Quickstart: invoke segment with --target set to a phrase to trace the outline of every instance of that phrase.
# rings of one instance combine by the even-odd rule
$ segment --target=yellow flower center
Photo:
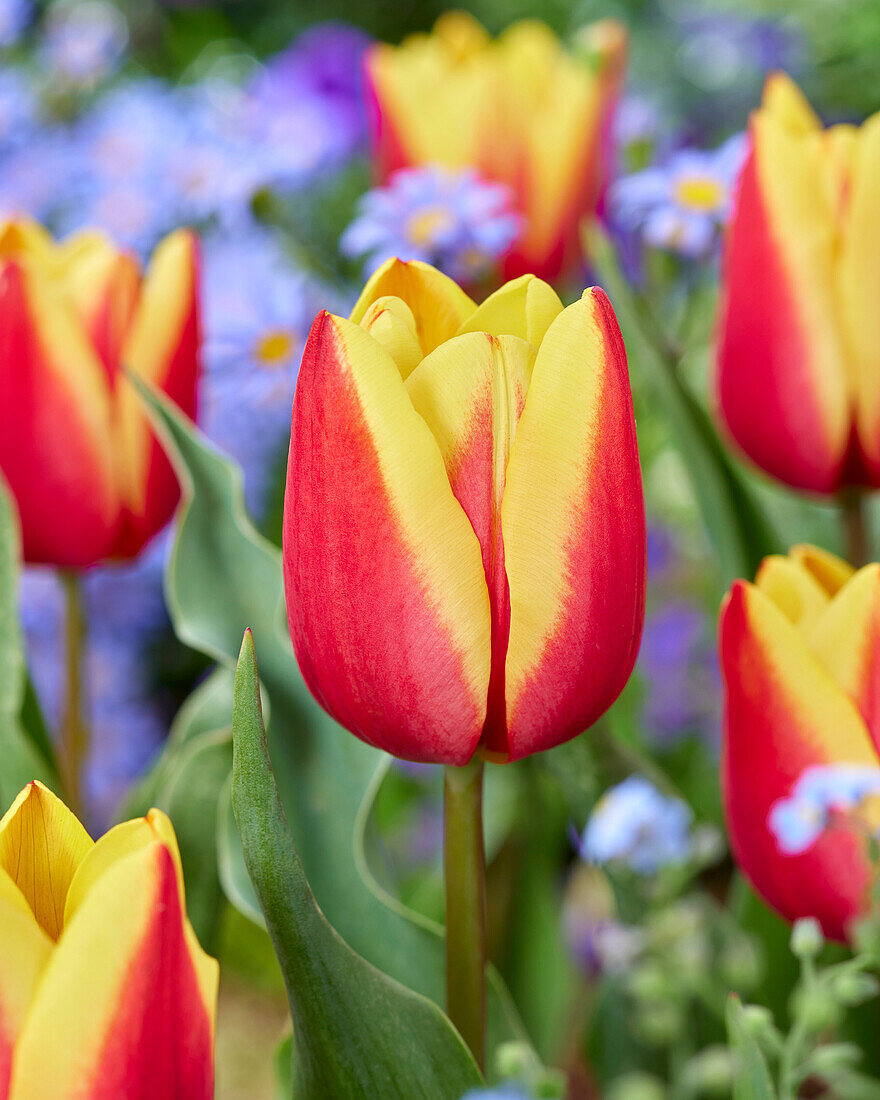
[[[416,214],[409,221],[407,227],[407,234],[412,243],[418,246],[425,246],[430,244],[438,234],[451,227],[453,220],[452,216],[448,210],[442,207],[427,208]]]
[[[266,333],[258,340],[256,348],[256,355],[259,362],[265,365],[272,366],[279,365],[288,359],[292,353],[294,346],[294,338],[290,333],[283,330],[274,330]]]
[[[684,207],[702,212],[707,212],[717,209],[721,204],[725,196],[725,189],[717,180],[709,176],[684,178],[677,183],[675,189],[675,196],[678,202]]]

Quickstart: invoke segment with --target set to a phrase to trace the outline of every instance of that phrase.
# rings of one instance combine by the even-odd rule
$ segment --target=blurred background
[[[445,8],[439,0],[289,2],[285,0],[129,0],[0,0],[0,214],[29,214],[59,235],[97,225],[146,260],[160,238],[178,225],[193,225],[202,236],[204,356],[199,422],[209,437],[243,466],[247,505],[265,535],[278,541],[290,406],[302,344],[318,308],[347,313],[359,289],[370,249],[403,251],[424,242],[397,237],[364,197],[371,187],[361,69],[363,52],[374,38],[394,43],[430,27]],[[768,72],[782,68],[794,77],[825,121],[859,120],[880,106],[880,7],[875,0],[814,0],[716,3],[685,0],[478,1],[462,4],[494,34],[521,18],[540,19],[574,43],[581,27],[613,15],[631,35],[628,74],[614,123],[616,180],[604,213],[630,277],[659,297],[692,348],[682,364],[695,393],[705,397],[723,200],[702,221],[686,210],[646,221],[639,173],[692,155],[728,189],[737,163],[728,140],[742,134]],[[490,839],[495,955],[515,998],[532,1007],[529,1025],[550,1058],[565,1059],[583,1021],[572,1014],[568,1031],[542,1012],[541,975],[518,950],[518,936],[537,935],[564,947],[549,969],[565,976],[578,1012],[595,1010],[578,983],[628,948],[624,935],[599,959],[594,938],[608,904],[571,843],[527,864],[535,882],[550,882],[549,909],[528,913],[528,889],[510,870],[535,838],[517,830],[513,806],[527,786],[553,838],[580,831],[622,745],[661,762],[706,828],[721,826],[716,778],[720,687],[713,640],[720,585],[680,454],[636,383],[636,401],[650,525],[648,614],[637,676],[601,731],[490,789],[496,837]],[[134,565],[94,569],[84,582],[90,619],[88,707],[94,733],[87,785],[92,827],[100,831],[114,818],[126,790],[160,749],[175,714],[207,665],[172,636],[161,592],[167,533]],[[224,965],[220,1015],[218,1098],[258,1100],[272,1095],[272,1054],[285,1026],[286,1007],[268,940],[228,906],[216,942]],[[394,766],[378,794],[373,817],[384,874],[405,901],[430,917],[442,913],[440,789],[436,768]],[[52,571],[28,569],[21,602],[32,672],[50,726],[61,707],[60,592]],[[829,508],[796,500],[762,482],[758,489],[797,537],[833,546],[838,538]],[[492,260],[505,244],[503,223],[482,225],[475,214],[474,239]],[[541,788],[573,787],[559,830]],[[591,1039],[597,1049],[611,1044],[612,1012]],[[585,270],[567,286],[570,298],[591,277]],[[602,756],[601,747],[613,734],[617,749]]]

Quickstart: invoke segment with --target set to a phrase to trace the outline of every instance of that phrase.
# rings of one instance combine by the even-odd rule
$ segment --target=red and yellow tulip
[[[124,367],[165,391],[190,416],[194,416],[199,360],[198,263],[196,239],[187,231],[176,232],[161,242],[144,277],[134,256],[120,251],[99,232],[84,232],[57,244],[36,224],[22,220],[0,226],[0,466],[16,498],[21,517],[25,560],[68,567],[85,567],[105,559],[133,557],[169,519],[180,494],[176,478],[123,371]]]
[[[114,827],[95,844],[66,805],[36,781],[25,788],[0,822],[0,1100],[103,1100],[110,1097],[137,1100],[209,1100],[213,1095],[213,1039],[218,980],[218,964],[201,950],[186,916],[180,856],[171,822],[159,811]]]
[[[828,937],[844,939],[849,921],[859,915],[867,901],[871,875],[864,838],[851,829],[831,829],[800,855],[783,855],[767,823],[773,803],[788,796],[804,769],[819,764],[880,765],[880,564],[870,564],[856,572],[846,562],[813,547],[794,547],[788,555],[765,558],[754,583],[735,582],[721,610],[720,652],[725,691],[722,779],[726,817],[735,858],[759,893],[787,919],[816,916]],[[880,825],[880,811],[869,803],[865,811]]]
[[[284,568],[290,629],[300,668],[315,697],[341,724],[367,742],[407,759],[464,764],[478,751],[489,759],[512,761],[560,743],[585,730],[616,698],[632,670],[642,626],[645,579],[644,504],[625,353],[611,305],[596,287],[567,309],[543,281],[527,275],[505,285],[479,307],[453,282],[428,265],[391,260],[370,279],[349,320],[323,313],[317,317],[306,345],[294,400],[284,519]]]
[[[508,279],[531,271],[549,280],[569,274],[580,262],[579,222],[598,208],[609,168],[610,120],[625,66],[626,34],[623,26],[610,20],[593,25],[583,37],[583,58],[572,55],[543,23],[531,20],[515,24],[494,42],[474,19],[462,12],[443,14],[430,34],[410,36],[400,47],[377,44],[367,56],[373,150],[380,180],[409,165],[434,164],[453,169],[473,167],[488,179],[510,186],[516,210],[524,216],[523,232],[506,259],[504,269]]]
[[[729,232],[724,264],[718,369],[718,396],[721,413],[735,441],[761,468],[795,488],[829,494],[846,485],[880,486],[880,320],[875,290],[880,283],[880,113],[858,127],[843,124],[824,129],[795,85],[784,74],[768,79],[762,104],[750,121],[751,150],[742,174]]]

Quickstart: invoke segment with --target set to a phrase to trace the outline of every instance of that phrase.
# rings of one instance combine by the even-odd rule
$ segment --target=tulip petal
[[[53,943],[37,924],[24,900],[5,872],[0,871],[0,1100],[7,1100],[15,1047],[42,972],[52,952]],[[21,900],[21,904],[15,897],[14,891]]]
[[[367,332],[391,355],[397,365],[405,381],[424,356],[416,332],[416,323],[409,306],[400,298],[385,296],[375,300],[366,311],[360,325]]]
[[[25,560],[71,567],[85,567],[107,555],[118,522],[119,508],[112,444],[112,409],[106,374],[71,306],[36,267],[9,260],[0,266],[0,455],[0,466],[19,505]]]
[[[803,628],[826,608],[830,598],[827,591],[806,567],[792,558],[780,555],[771,555],[763,560],[756,576],[755,584],[773,601],[792,623]]]
[[[5,870],[24,895],[39,925],[53,940],[57,940],[62,930],[64,909],[67,892],[76,870],[94,844],[75,816],[55,795],[39,782],[34,781],[24,788],[0,822],[0,869]]]
[[[524,275],[509,282],[490,295],[462,325],[460,333],[486,332],[496,336],[507,335],[517,336],[538,348],[553,320],[563,309],[562,302],[549,284],[531,275]]]
[[[486,744],[487,750],[517,759],[569,739],[588,727],[617,697],[632,670],[640,638],[645,596],[645,521],[639,461],[625,353],[612,307],[603,291],[594,287],[553,321],[538,353],[508,465],[502,520],[511,609],[510,633],[506,664],[508,745]]]
[[[431,266],[419,261],[404,262],[397,259],[390,259],[376,271],[367,283],[350,316],[351,321],[360,325],[372,303],[385,296],[401,298],[412,312],[420,345],[425,355],[456,334],[465,320],[475,311],[476,305],[453,280]]]
[[[841,558],[821,548],[806,544],[797,544],[790,549],[789,556],[809,571],[814,578],[825,590],[829,597],[834,596],[855,573],[855,569]]]
[[[384,349],[357,325],[325,313],[316,319],[306,346],[294,400],[284,519],[284,563],[289,625],[301,672],[317,700],[344,726],[365,740],[398,756],[427,761],[467,762],[475,749],[485,717],[490,663],[490,608],[479,542],[451,489],[437,442],[412,406],[396,365]]]
[[[880,753],[880,564],[871,564],[857,572],[827,605],[823,613],[806,628],[806,637],[810,648],[837,685],[854,701],[860,712],[876,747]]]
[[[67,926],[46,969],[18,1042],[11,1089],[16,1100],[103,1100],[110,1097],[129,1100],[209,1100],[213,1095],[213,1022],[218,973],[217,964],[195,948],[181,907],[177,869],[172,855],[163,843],[153,841],[115,861],[96,882]]]
[[[197,239],[190,231],[178,229],[157,247],[144,281],[140,302],[123,350],[123,364],[128,370],[163,390],[190,419],[196,417],[197,381],[200,369],[199,262]],[[118,390],[116,446],[124,507],[122,527],[113,552],[118,557],[132,556],[167,523],[179,499],[179,484],[168,458],[152,430],[132,385],[123,377]]]
[[[847,351],[855,367],[857,400],[856,405],[857,432],[862,462],[867,471],[867,481],[874,486],[880,485],[880,311],[876,307],[876,289],[880,284],[880,219],[877,212],[877,197],[880,192],[880,113],[865,123],[857,137],[854,151],[839,267],[839,304]]]
[[[491,607],[492,674],[489,685],[487,715],[482,737],[484,743],[506,744],[504,689],[504,670],[510,619],[509,591],[505,569],[501,521],[501,509],[510,450],[525,400],[535,354],[533,346],[514,336],[494,336],[482,331],[454,337],[425,358],[407,381],[407,390],[415,410],[424,418],[440,447],[453,493],[462,506],[480,542]]]
[[[775,801],[789,796],[802,771],[813,764],[846,763],[877,767],[879,759],[856,707],[811,653],[802,635],[765,594],[752,585],[736,582],[721,612],[720,654],[725,686],[724,740],[722,762],[723,797],[734,856],[759,893],[787,919],[810,915],[820,920],[827,936],[844,939],[846,924],[862,907],[871,874],[862,840],[843,829],[828,831],[802,855],[783,856],[768,826],[768,814]]]
[[[837,323],[837,292],[834,281],[836,258],[836,215],[825,186],[821,134],[811,141],[796,137],[768,112],[758,111],[751,122],[752,148],[741,176],[725,254],[717,384],[720,409],[731,435],[744,452],[768,473],[799,489],[832,493],[841,482],[851,434],[851,388]]]

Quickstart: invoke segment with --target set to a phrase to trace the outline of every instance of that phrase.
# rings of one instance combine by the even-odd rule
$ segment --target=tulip
[[[611,304],[596,287],[566,309],[548,284],[530,275],[509,282],[478,307],[456,284],[427,264],[391,260],[370,279],[348,320],[321,312],[308,337],[294,399],[284,518],[284,571],[290,632],[301,671],[315,698],[337,721],[363,740],[404,759],[462,765],[478,754],[493,761],[515,760],[559,744],[589,727],[618,696],[634,665],[643,620],[646,552],[643,495],[625,353]]]
[[[209,1100],[213,1095],[213,1038],[218,979],[218,964],[201,950],[186,915],[180,857],[171,821],[158,810],[113,828],[95,844],[66,805],[36,781],[23,790],[0,823],[0,1100],[105,1100]]]
[[[178,481],[139,405],[125,369],[163,389],[189,416],[194,416],[199,365],[198,266],[196,238],[188,231],[176,231],[159,245],[144,278],[134,256],[120,251],[99,232],[83,232],[57,244],[35,223],[19,220],[0,227],[0,465],[20,510],[25,560],[79,569],[104,560],[134,557],[168,521],[179,497]]]
[[[821,550],[800,545],[786,557],[772,556],[762,563],[754,584],[737,580],[725,600],[720,619],[720,652],[725,696],[722,774],[724,805],[734,857],[760,895],[788,920],[811,916],[819,920],[827,937],[845,939],[848,923],[865,909],[872,873],[864,838],[853,828],[829,828],[799,854],[785,854],[771,829],[771,813],[791,792],[806,769],[842,768],[841,775],[859,775],[880,765],[880,698],[876,689],[880,672],[880,565],[874,563],[856,571],[845,562]],[[865,806],[869,822],[880,826],[876,803]]]
[[[549,280],[569,274],[580,263],[579,222],[597,210],[609,172],[610,120],[625,67],[626,31],[612,20],[593,25],[583,33],[580,58],[567,51],[549,29],[537,20],[516,23],[494,42],[471,16],[454,11],[441,17],[430,35],[414,35],[398,47],[378,44],[369,51],[366,59],[373,154],[381,182],[402,167],[433,164],[452,169],[475,168],[486,178],[511,187],[514,208],[524,216],[523,230],[505,260],[504,272],[507,279],[531,271]]]
[[[743,169],[729,229],[723,273],[717,384],[719,409],[734,440],[765,471],[797,489],[830,494],[845,486],[880,486],[880,319],[873,290],[880,282],[880,113],[861,126],[839,125],[824,129],[795,85],[779,73],[768,79],[761,106],[750,119],[750,153]]]

